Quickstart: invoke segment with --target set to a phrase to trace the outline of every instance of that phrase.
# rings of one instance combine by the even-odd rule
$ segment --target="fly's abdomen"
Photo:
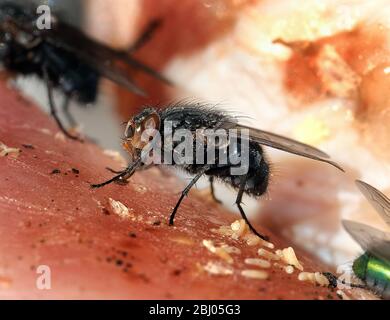
[[[235,152],[232,153],[238,155],[237,159],[232,159],[228,158],[229,160],[227,165],[216,165],[206,174],[213,175],[219,178],[224,182],[230,185],[236,189],[239,189],[243,178],[245,179],[245,184],[244,191],[248,194],[254,196],[260,196],[267,191],[269,179],[269,166],[265,158],[264,158],[262,149],[258,144],[250,142],[248,151],[244,151],[239,144],[235,145],[230,145],[229,148],[233,148]],[[236,160],[240,160],[237,164]]]
[[[390,299],[390,264],[384,260],[380,259],[368,254],[364,254],[354,261],[353,266],[353,270],[356,276],[363,280],[370,289],[379,296],[385,299]]]
[[[99,78],[99,74],[72,54],[62,49],[54,47],[50,45],[45,45],[44,50],[45,58],[49,61],[48,66],[51,79],[56,86],[61,88],[62,91],[67,95],[75,97],[79,102],[87,104],[95,102],[96,98]]]

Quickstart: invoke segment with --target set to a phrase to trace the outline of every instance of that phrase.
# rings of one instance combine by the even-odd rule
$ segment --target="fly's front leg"
[[[142,166],[142,161],[140,157],[139,159],[130,165],[123,171],[118,174],[112,178],[102,183],[98,184],[92,184],[91,187],[95,189],[103,187],[112,183],[121,183],[121,181],[125,181],[131,178],[131,177],[135,172],[138,168]]]
[[[170,217],[169,224],[171,227],[174,223],[174,219],[177,212],[181,204],[181,203],[188,194],[190,190],[196,183],[210,168],[207,166],[205,166],[202,170],[202,171],[197,174],[183,191],[177,203],[172,212]]]
[[[126,185],[128,184],[128,180],[130,177],[122,177],[120,178],[116,181],[114,182],[120,185]],[[122,169],[122,171],[118,171],[108,167],[106,167],[106,171],[107,170],[112,173],[115,174],[120,174],[124,172]]]
[[[250,229],[254,234],[258,236],[262,239],[266,241],[268,241],[268,237],[260,234],[256,230],[251,224],[246,215],[241,205],[242,203],[242,198],[245,190],[245,186],[247,181],[247,175],[243,175],[242,177],[241,175],[240,186],[236,200],[236,204],[239,210],[242,217],[248,225]]]

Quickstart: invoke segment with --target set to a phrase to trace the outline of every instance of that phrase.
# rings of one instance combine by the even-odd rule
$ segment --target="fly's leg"
[[[329,282],[329,286],[332,288],[337,288],[338,282],[339,281],[337,277],[336,276],[329,272],[322,272],[322,276],[323,275],[327,278]]]
[[[103,187],[112,183],[117,183],[118,181],[131,179],[130,178],[135,172],[142,164],[142,160],[140,157],[139,159],[130,165],[123,171],[112,178],[102,183],[98,184],[92,184],[91,187],[95,189]]]
[[[51,115],[52,115],[61,131],[65,134],[64,135],[70,139],[75,140],[82,141],[76,136],[74,136],[69,133],[65,128],[62,123],[57,113],[57,112],[54,101],[53,92],[53,85],[50,79],[47,68],[43,66],[43,74],[44,78],[47,88],[48,97]]]
[[[123,169],[122,171],[118,171],[113,169],[109,167],[106,167],[106,171],[107,170],[112,173],[115,174],[119,174],[123,173]]]
[[[209,167],[206,166],[206,167],[202,169],[202,171],[197,174],[183,191],[178,201],[171,214],[169,221],[169,225],[172,226],[174,223],[174,219],[178,209],[179,209],[181,203],[188,194],[188,193],[190,190],[196,183],[205,173],[205,172],[209,170]]]
[[[77,123],[75,119],[72,114],[71,114],[69,109],[70,105],[70,97],[69,95],[65,95],[62,107],[64,114],[69,124],[72,128],[75,128],[77,125]]]
[[[128,180],[127,179],[129,178],[122,177],[120,178],[114,182],[121,185],[125,185],[128,184]],[[112,173],[115,174],[120,174],[124,172],[122,171],[118,171],[108,167],[106,167],[106,171],[107,170]]]
[[[139,37],[135,42],[129,49],[127,52],[132,53],[140,49],[150,41],[157,29],[161,26],[162,22],[160,19],[154,19],[147,25],[145,29]]]
[[[211,195],[213,199],[216,203],[222,204],[222,201],[217,198],[215,194],[214,181],[214,177],[212,176],[209,177],[210,187]]]
[[[345,280],[339,280],[339,278],[333,274],[329,272],[322,272],[322,276],[323,275],[327,278],[329,282],[329,286],[333,288],[337,288],[339,282],[340,283],[344,285],[352,287],[350,288],[356,288],[365,289],[368,287],[365,285],[349,283],[345,282]]]
[[[246,175],[245,175],[241,177],[240,186],[236,200],[236,204],[239,210],[242,217],[248,225],[250,229],[254,234],[258,236],[262,239],[266,241],[268,241],[268,237],[264,236],[257,232],[255,228],[252,226],[247,217],[241,205],[242,201],[243,194],[244,194],[247,177]]]

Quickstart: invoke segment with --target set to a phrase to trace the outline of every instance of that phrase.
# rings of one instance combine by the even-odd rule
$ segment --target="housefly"
[[[213,183],[215,178],[237,190],[238,194],[235,202],[243,218],[254,233],[263,239],[267,238],[257,232],[248,220],[241,205],[243,195],[247,194],[251,196],[258,197],[266,192],[270,174],[270,168],[262,147],[267,146],[330,164],[343,171],[340,166],[330,160],[328,155],[313,147],[285,137],[239,124],[237,118],[224,111],[194,103],[180,103],[160,110],[148,107],[132,118],[127,125],[123,145],[132,157],[132,162],[124,171],[118,172],[116,176],[104,183],[92,185],[93,188],[99,188],[114,182],[123,182],[130,178],[137,170],[146,168],[147,166],[160,164],[165,165],[173,165],[181,168],[194,177],[182,193],[170,216],[169,224],[173,225],[176,212],[184,198],[199,179],[204,175],[209,177],[213,198]],[[214,161],[198,161],[198,156],[185,164],[172,161],[148,162],[144,160],[150,155],[154,156],[155,151],[150,148],[160,143],[161,153],[171,155],[170,159],[181,152],[173,148],[180,146],[183,140],[173,142],[169,137],[173,136],[180,131],[194,137],[189,143],[195,155],[200,150],[200,154],[210,150],[216,149]],[[222,129],[228,137],[225,141],[216,141],[210,146],[203,133],[208,131],[216,132]],[[241,164],[232,160],[234,157],[221,161],[223,155],[229,154],[240,158],[245,152],[247,161],[246,170],[242,172],[232,173],[234,169],[239,169]],[[155,133],[145,140],[144,133],[150,130]],[[156,136],[164,136],[163,142],[157,142]]]
[[[99,78],[104,77],[126,88],[135,94],[145,96],[145,92],[128,76],[127,67],[138,70],[166,83],[170,82],[153,69],[134,58],[131,54],[145,44],[159,25],[159,20],[152,21],[141,36],[128,51],[115,50],[93,40],[80,31],[51,14],[51,29],[38,29],[38,17],[31,7],[23,7],[15,3],[5,2],[0,5],[0,60],[6,70],[23,75],[35,75],[43,79],[47,87],[48,97],[51,113],[60,128],[68,138],[79,139],[67,131],[59,118],[53,97],[53,89],[58,89],[65,95],[62,107],[71,125],[76,124],[68,109],[71,97],[84,105],[95,102],[97,97]]]
[[[390,234],[364,224],[351,221],[343,221],[343,224],[348,233],[356,240],[365,252],[363,255],[354,260],[352,267],[354,274],[364,282],[368,288],[378,295],[385,299],[390,299]],[[390,226],[390,199],[378,190],[366,183],[361,181],[356,182],[360,190],[384,221]]]

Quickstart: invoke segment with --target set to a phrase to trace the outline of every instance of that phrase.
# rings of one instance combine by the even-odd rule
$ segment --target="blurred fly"
[[[144,45],[151,37],[160,24],[158,20],[152,21],[141,36],[128,51],[115,50],[93,40],[77,29],[67,24],[51,13],[51,29],[38,29],[37,21],[38,17],[32,8],[28,8],[9,2],[0,4],[0,60],[6,70],[23,75],[35,75],[43,79],[47,87],[50,110],[59,127],[68,138],[78,139],[68,133],[57,114],[56,108],[53,97],[53,89],[59,89],[64,95],[64,101],[62,107],[69,122],[73,127],[76,123],[68,110],[70,99],[75,99],[82,104],[89,104],[96,101],[98,90],[99,78],[104,77],[126,88],[135,94],[142,96],[147,95],[129,76],[125,68],[129,67],[135,70],[139,70],[157,79],[169,84],[169,81],[156,71],[131,56],[132,53]]]
[[[343,221],[343,224],[348,233],[354,238],[366,252],[354,261],[352,267],[354,274],[364,282],[366,286],[379,296],[385,299],[390,299],[390,234],[364,224],[351,221]],[[385,222],[390,226],[390,199],[378,190],[366,183],[358,180],[356,183],[362,193]]]
[[[210,129],[214,131],[222,129],[228,132],[234,132],[238,135],[242,132],[249,132],[248,151],[248,168],[245,174],[239,175],[232,175],[232,170],[240,165],[232,162],[229,157],[227,164],[219,161],[220,154],[219,152],[213,164],[203,163],[169,164],[183,169],[194,177],[182,193],[170,217],[169,224],[173,225],[176,212],[184,198],[200,178],[205,175],[209,177],[212,195],[215,200],[213,184],[215,178],[237,190],[238,194],[235,202],[243,218],[247,223],[252,231],[261,238],[266,239],[266,237],[258,233],[248,220],[241,205],[243,195],[247,194],[254,197],[259,197],[267,191],[270,172],[270,168],[262,148],[263,145],[282,150],[287,152],[327,163],[341,170],[342,168],[330,160],[328,155],[321,151],[310,146],[288,138],[268,132],[248,127],[238,123],[237,118],[217,109],[197,104],[184,104],[180,103],[161,110],[157,110],[153,108],[147,108],[131,119],[127,124],[123,146],[129,153],[133,161],[125,170],[118,173],[115,177],[101,184],[92,185],[93,188],[99,188],[114,182],[126,181],[138,170],[146,168],[143,156],[149,153],[149,149],[144,150],[149,141],[142,139],[143,133],[147,130],[153,129],[163,137],[169,123],[169,129],[173,135],[180,130],[185,130],[195,137],[199,131]],[[231,154],[241,156],[243,153],[244,139],[229,140],[227,148]],[[194,139],[191,147],[195,154],[199,147]],[[167,145],[161,144],[162,153],[166,153]],[[207,141],[204,150],[208,148]],[[176,142],[175,147],[180,143]],[[169,148],[168,152],[172,152]]]

